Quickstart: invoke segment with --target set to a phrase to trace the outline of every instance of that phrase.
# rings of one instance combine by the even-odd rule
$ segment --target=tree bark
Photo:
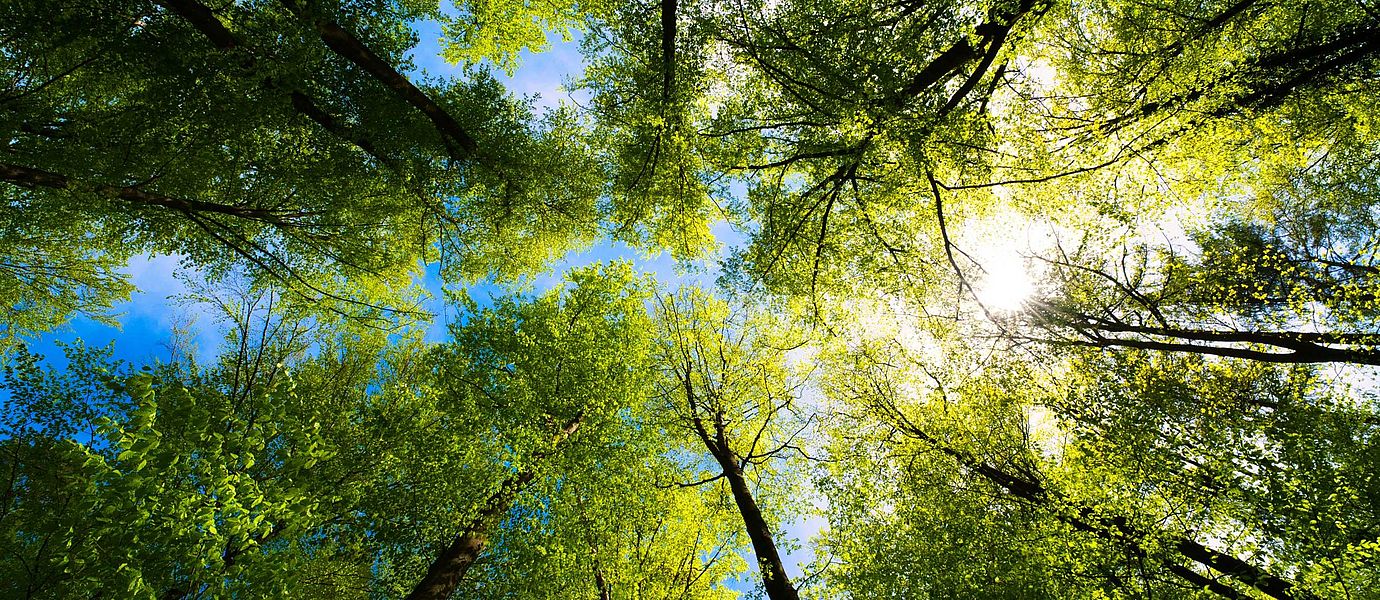
[[[599,594],[599,600],[612,600],[611,588],[598,564],[597,559],[593,568],[593,576],[594,574],[596,588]]]
[[[1380,342],[1380,336],[1368,333],[1328,332],[1286,332],[1210,330],[1185,329],[1172,327],[1135,325],[1095,317],[1057,306],[1047,304],[1034,306],[1035,317],[1046,326],[1068,328],[1084,339],[1062,342],[1095,347],[1123,347],[1172,352],[1187,352],[1245,359],[1273,363],[1347,363],[1380,366],[1380,352],[1374,349]],[[1213,344],[1245,344],[1278,348],[1290,352],[1273,352],[1245,347],[1214,345]],[[1128,334],[1147,337],[1124,337],[1116,334]]]
[[[1035,8],[1035,0],[1022,0],[1013,13],[999,12],[977,26],[974,31],[983,38],[979,47],[974,47],[965,36],[935,58],[898,92],[891,102],[893,108],[902,108],[910,98],[922,93],[943,82],[972,61],[982,59],[981,63],[940,110],[940,114],[946,113],[958,105],[990,67],[1015,25]]]
[[[687,364],[680,382],[685,392],[693,427],[707,449],[720,466],[724,477],[729,481],[730,489],[743,520],[763,577],[764,589],[771,600],[798,600],[799,594],[790,581],[770,530],[753,495],[735,454],[728,443],[722,413],[708,407],[702,407],[690,378],[691,366]],[[712,424],[707,425],[700,413],[701,409],[714,411]]]
[[[170,11],[182,17],[209,39],[216,47],[228,50],[243,46],[242,41],[218,20],[210,8],[193,0],[154,0],[159,4]]]
[[[400,98],[425,115],[433,124],[451,150],[452,158],[459,160],[474,157],[478,152],[478,144],[453,117],[436,102],[361,41],[334,21],[310,14],[308,9],[296,0],[280,0],[281,4],[289,11],[312,24],[321,40],[335,53],[357,65],[372,77],[390,89]],[[450,145],[450,141],[459,146],[458,150]]]
[[[498,490],[488,498],[477,516],[468,523],[447,547],[443,549],[433,561],[424,576],[407,596],[407,600],[446,600],[453,594],[469,569],[486,547],[490,529],[498,524],[511,509],[517,495],[535,479],[537,464],[557,451],[565,440],[578,431],[584,418],[582,414],[569,421],[554,437],[550,449],[533,453],[528,468],[505,479]]]
[[[744,521],[745,528],[753,547],[764,582],[764,589],[771,600],[799,600],[799,595],[790,580],[774,541],[772,533],[763,516],[752,494],[745,476],[731,455],[726,458],[716,454],[732,492],[735,502]]]
[[[489,528],[501,521],[502,517],[509,511],[516,496],[532,479],[532,473],[528,471],[506,480],[499,492],[490,497],[484,508],[446,548],[442,550],[430,565],[426,574],[407,597],[408,600],[444,600],[450,597],[474,562],[486,547]]]
[[[981,55],[968,41],[965,37],[938,56],[927,65],[905,86],[898,93],[893,102],[893,106],[898,108],[904,105],[908,99],[921,93],[944,80],[971,61],[978,59]]]
[[[660,17],[662,32],[663,76],[663,101],[667,106],[671,103],[673,95],[674,74],[676,66],[677,0],[662,0]]]
[[[694,417],[694,425],[706,447],[719,464],[728,483],[735,502],[744,521],[745,529],[752,544],[764,584],[764,589],[771,600],[798,600],[799,596],[788,576],[771,532],[752,493],[736,455],[729,446],[721,413],[715,413],[712,426],[714,431],[710,433],[699,415]],[[692,410],[699,410],[695,395],[687,375],[684,384]]]

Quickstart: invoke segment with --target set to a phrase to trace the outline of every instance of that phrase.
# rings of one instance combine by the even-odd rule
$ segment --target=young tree
[[[674,441],[702,447],[712,460],[711,476],[684,486],[704,486],[721,480],[727,485],[753,548],[767,596],[773,600],[796,600],[800,594],[787,573],[778,539],[782,517],[773,513],[774,504],[784,501],[791,485],[774,464],[803,451],[796,445],[798,436],[811,424],[811,420],[797,418],[796,401],[802,381],[793,379],[784,359],[786,337],[767,320],[734,316],[726,303],[693,289],[659,299],[657,367],[665,374],[659,392],[667,404],[665,408],[677,421],[667,427],[689,439]]]
[[[1241,520],[1250,514],[1229,500],[1203,505],[1163,488],[1153,488],[1143,472],[1128,476],[1105,460],[1113,456],[1138,465],[1137,455],[1106,450],[1084,456],[1072,448],[1033,446],[1027,413],[1040,393],[1025,376],[1015,374],[925,386],[906,370],[906,354],[878,347],[857,351],[834,377],[834,389],[861,424],[873,423],[868,431],[848,420],[841,435],[879,445],[880,458],[902,473],[935,473],[935,460],[950,465],[936,481],[896,486],[902,496],[882,500],[896,518],[919,518],[914,527],[925,527],[931,511],[944,523],[952,517],[961,527],[1000,527],[1027,540],[1056,539],[1064,544],[1037,550],[995,541],[974,564],[952,567],[946,575],[959,589],[984,589],[995,583],[983,578],[997,556],[1020,561],[1006,567],[1015,585],[1030,590],[1052,587],[1061,595],[1105,593],[1135,594],[1135,590],[1197,590],[1228,598],[1243,597],[1245,587],[1273,598],[1314,598],[1313,581],[1304,586],[1280,574],[1298,568],[1281,556],[1243,558],[1235,554],[1254,547],[1250,540],[1265,542]],[[853,532],[840,536],[844,549],[887,541],[886,537]],[[1031,572],[1048,568],[1071,571],[1068,580],[1032,580]],[[971,505],[976,502],[995,503],[997,515],[975,520]],[[841,504],[842,520],[869,520],[856,503]],[[864,562],[841,573],[844,581],[880,568]],[[916,490],[930,490],[926,506],[903,506],[904,500],[916,500]],[[946,543],[942,539],[917,562],[944,556]],[[910,578],[898,573],[896,583],[902,585]],[[995,499],[982,499],[995,491]]]

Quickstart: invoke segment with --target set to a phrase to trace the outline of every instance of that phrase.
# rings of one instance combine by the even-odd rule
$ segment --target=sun
[[[989,310],[1005,313],[1012,313],[1021,310],[1035,291],[1035,284],[1028,270],[1025,259],[1014,251],[999,253],[994,257],[982,262],[984,272],[976,290],[977,299]]]

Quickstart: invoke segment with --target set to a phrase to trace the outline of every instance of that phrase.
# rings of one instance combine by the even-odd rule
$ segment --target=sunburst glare
[[[982,262],[985,272],[976,291],[978,299],[987,309],[1009,313],[1020,310],[1035,291],[1034,281],[1029,273],[1024,258],[1013,252],[1007,252],[996,258]]]

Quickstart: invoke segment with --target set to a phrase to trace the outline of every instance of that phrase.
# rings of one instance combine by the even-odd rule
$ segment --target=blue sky
[[[174,353],[169,347],[176,328],[190,332],[201,361],[213,357],[224,334],[224,327],[208,307],[185,300],[199,277],[195,270],[180,266],[177,256],[138,256],[124,269],[138,289],[128,301],[116,306],[119,326],[109,326],[80,316],[65,327],[32,340],[29,349],[45,356],[50,364],[60,367],[65,363],[60,345],[80,340],[92,347],[113,344],[115,358],[137,363],[172,360]],[[550,270],[527,281],[530,290],[539,292],[560,284],[564,273],[571,268],[612,260],[630,260],[639,271],[651,273],[666,289],[685,284],[711,286],[718,273],[717,259],[707,260],[689,272],[664,253],[649,257],[621,243],[602,241],[588,249],[568,255]],[[496,69],[495,74],[513,94],[530,99],[538,112],[572,100],[563,86],[582,72],[578,39],[567,42],[553,35],[549,51],[537,54],[524,50],[520,67],[511,77]],[[449,75],[458,71],[439,57],[440,26],[433,22],[415,23],[421,42],[412,57],[421,75]],[[427,308],[437,316],[426,336],[435,342],[445,338],[447,324],[457,318],[456,310],[441,299],[439,278],[433,264],[422,281],[434,297]],[[824,525],[821,519],[813,518],[789,525],[785,534],[803,541]],[[723,222],[711,228],[726,250],[744,239]],[[468,289],[472,298],[482,304],[505,291],[495,285],[481,284]],[[805,547],[786,557],[792,576],[800,577],[800,565],[814,559],[809,547]],[[750,580],[733,584],[734,590],[749,591],[756,577],[755,568]]]

